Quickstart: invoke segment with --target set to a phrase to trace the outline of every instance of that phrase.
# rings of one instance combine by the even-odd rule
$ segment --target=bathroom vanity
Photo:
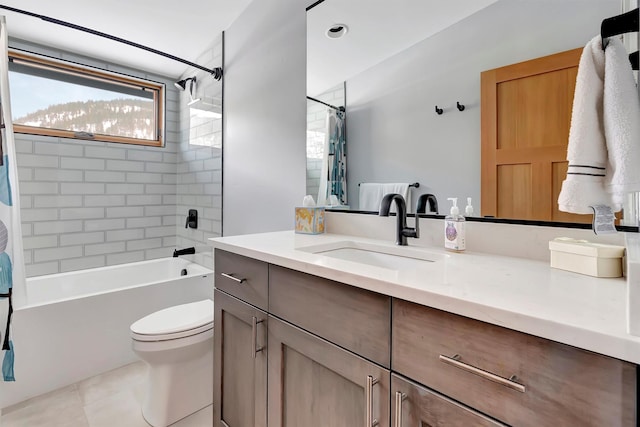
[[[399,248],[390,243],[337,235],[303,236],[289,231],[212,239],[215,250],[214,426],[394,426],[436,425],[495,426],[637,426],[637,364],[640,360],[640,339],[626,334],[624,301],[625,279],[597,279],[552,269],[546,263],[474,253],[448,254],[436,248]],[[392,257],[412,258],[399,270],[371,265],[364,255],[375,252],[393,256],[374,262],[394,262]]]

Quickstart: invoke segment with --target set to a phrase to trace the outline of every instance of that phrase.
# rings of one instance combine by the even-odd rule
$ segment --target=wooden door
[[[566,156],[573,99],[579,59],[582,52],[580,48],[483,72],[481,76],[481,153],[482,157],[481,180],[481,215],[505,218],[569,222],[591,222],[591,215],[579,215],[560,212],[557,206],[557,200],[567,169]]]
[[[389,393],[390,371],[289,324],[270,316],[269,321],[269,395],[268,422],[270,427],[358,427],[367,425],[383,427],[389,427]],[[371,386],[367,385],[369,376],[376,383]],[[371,416],[366,423],[368,408],[371,412]]]
[[[266,340],[267,314],[223,292],[215,290],[214,349],[214,427],[267,427],[267,361]]]
[[[449,427],[465,426],[486,427],[506,427],[506,425],[496,421],[438,393],[392,373],[392,427],[430,426]]]

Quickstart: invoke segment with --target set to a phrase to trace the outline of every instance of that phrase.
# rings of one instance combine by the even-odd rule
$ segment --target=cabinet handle
[[[394,423],[394,427],[402,427],[402,405],[403,401],[407,398],[406,394],[400,391],[396,391],[395,396],[395,403],[396,407]]]
[[[524,385],[515,382],[516,376],[514,375],[509,378],[505,378],[487,371],[460,361],[461,357],[457,354],[452,357],[441,355],[439,356],[439,360],[445,363],[481,377],[497,383],[522,393],[525,393],[526,390]]]
[[[370,374],[367,378],[365,393],[366,408],[365,415],[365,427],[374,427],[378,425],[378,420],[374,418],[374,405],[373,390],[373,386],[378,383],[378,379],[373,378]]]
[[[258,320],[257,317],[253,316],[252,319],[252,358],[256,359],[256,354],[264,350],[264,347],[258,347],[257,344],[257,326],[258,324],[263,322],[265,320]]]
[[[243,283],[247,280],[244,278],[239,278],[235,277],[231,274],[224,273],[220,273],[221,275],[222,276],[229,279],[234,281],[238,283]]]

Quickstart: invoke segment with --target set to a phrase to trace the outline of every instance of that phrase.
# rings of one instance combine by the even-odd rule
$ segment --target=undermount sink
[[[405,270],[418,268],[440,260],[444,257],[442,254],[431,253],[419,248],[404,246],[390,246],[359,242],[349,241],[341,241],[332,243],[298,248],[299,250],[324,256],[373,266],[395,270]]]

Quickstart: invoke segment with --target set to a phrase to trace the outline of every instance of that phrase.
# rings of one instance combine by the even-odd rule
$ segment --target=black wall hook
[[[439,108],[438,107],[436,104],[435,108],[435,112],[439,115],[443,114],[443,109]]]
[[[465,110],[465,105],[461,104],[458,101],[456,104],[458,110],[462,112],[463,111]]]

